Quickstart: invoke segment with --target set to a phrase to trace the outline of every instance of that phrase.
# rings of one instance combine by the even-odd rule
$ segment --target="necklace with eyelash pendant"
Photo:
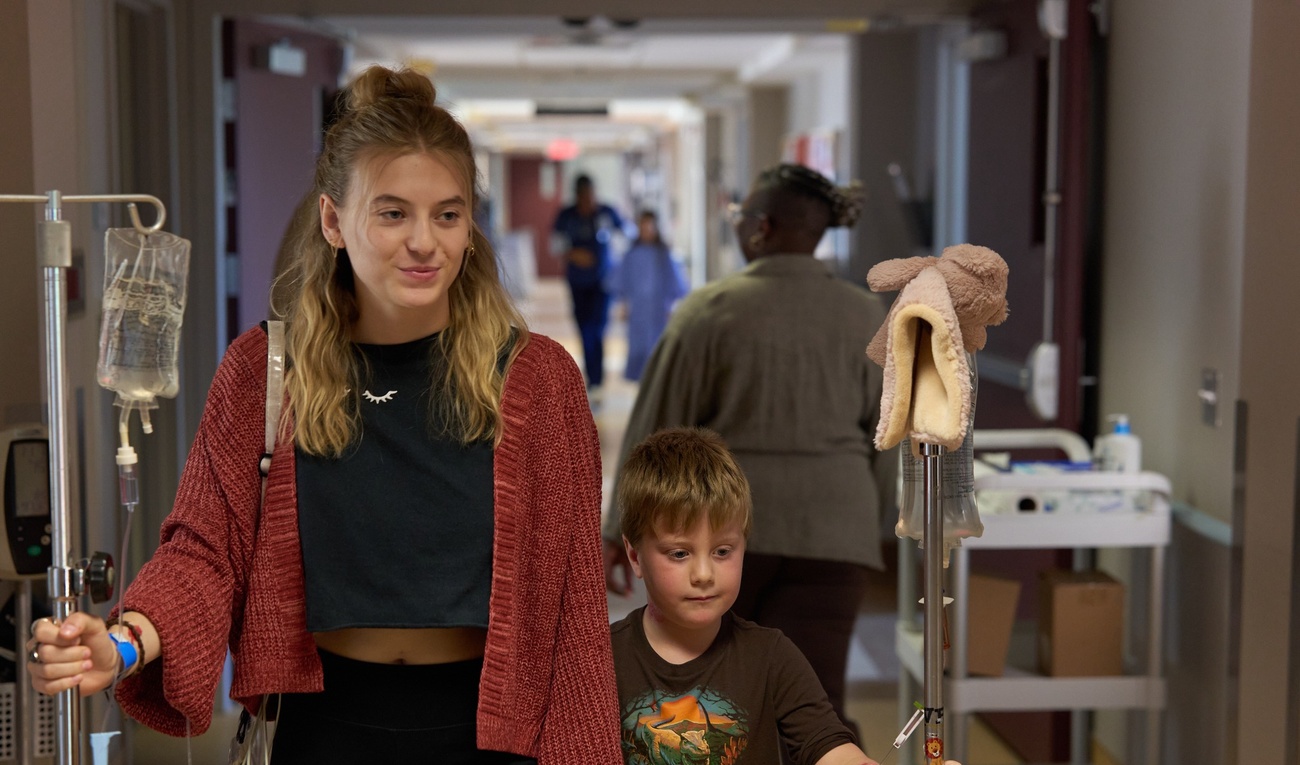
[[[395,395],[398,391],[392,389],[385,394],[377,396],[371,393],[368,389],[362,392],[363,398],[372,403],[379,404],[386,403],[392,400]]]

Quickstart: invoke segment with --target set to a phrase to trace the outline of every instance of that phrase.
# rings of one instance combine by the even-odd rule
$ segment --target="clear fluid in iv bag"
[[[143,235],[133,229],[110,229],[106,235],[106,268],[98,374],[100,385],[117,392],[120,400],[150,402],[155,396],[174,397],[178,391],[177,350],[186,296],[189,250],[189,241],[164,233]]]
[[[978,516],[973,485],[973,435],[970,430],[958,451],[944,453],[941,459],[941,499],[944,521],[944,539],[980,536],[983,528]],[[924,459],[913,455],[911,438],[904,440],[900,447],[902,461],[903,493],[896,532],[899,537],[908,536],[921,540],[924,524],[923,488],[924,484],[923,468]]]
[[[105,312],[114,311],[118,318],[114,326],[105,325],[102,337],[104,362],[100,369],[99,381],[102,386],[118,392],[124,399],[135,400],[148,399],[155,396],[174,397],[178,390],[178,379],[176,369],[177,343],[182,313],[175,308],[166,285],[128,282],[104,297]]]
[[[943,522],[944,560],[946,566],[950,549],[959,545],[962,538],[982,536],[983,525],[979,518],[974,489],[974,415],[977,386],[977,374],[974,354],[967,354],[972,386],[970,417],[965,437],[960,447],[955,451],[944,453],[941,458],[941,488],[940,497]],[[924,527],[924,459],[914,452],[912,440],[906,437],[900,444],[903,489],[899,505],[899,519],[895,528],[895,535],[923,541]]]

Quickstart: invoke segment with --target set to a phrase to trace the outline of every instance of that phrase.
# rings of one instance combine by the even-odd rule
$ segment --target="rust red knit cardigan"
[[[599,523],[601,480],[599,444],[579,372],[569,355],[554,341],[534,334],[508,372],[503,399],[504,435],[495,453],[495,520],[490,618],[477,716],[479,747],[536,757],[541,765],[571,761],[621,763],[617,707],[600,550]],[[179,486],[174,509],[163,524],[160,547],[125,594],[125,608],[146,615],[159,631],[163,657],[119,685],[118,697],[126,712],[149,727],[173,735],[204,732],[211,723],[215,691],[229,644],[235,663],[232,697],[249,706],[265,693],[321,691],[323,672],[305,620],[305,594],[297,523],[294,454],[291,439],[282,439],[275,451],[264,507],[259,515],[260,478],[256,467],[263,448],[266,335],[255,327],[232,343],[218,369]]]

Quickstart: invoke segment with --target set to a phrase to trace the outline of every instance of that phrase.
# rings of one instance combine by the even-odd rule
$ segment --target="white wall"
[[[1300,231],[1272,231],[1259,238],[1274,250],[1251,245],[1251,229],[1267,227],[1264,216],[1250,225],[1252,199],[1276,207],[1294,205],[1297,182],[1277,165],[1277,150],[1289,151],[1295,173],[1294,121],[1263,113],[1259,103],[1294,102],[1293,82],[1277,84],[1267,96],[1254,95],[1262,75],[1296,71],[1297,61],[1290,42],[1300,23],[1293,8],[1287,24],[1273,27],[1275,48],[1270,60],[1252,62],[1260,7],[1279,5],[1273,0],[1227,3],[1216,0],[1149,0],[1113,4],[1108,73],[1101,388],[1102,411],[1129,413],[1144,444],[1144,466],[1172,478],[1175,496],[1221,522],[1233,522],[1235,401],[1250,398],[1243,352],[1262,331],[1274,343],[1272,330],[1248,328],[1244,317],[1260,296],[1244,282],[1245,265],[1254,258],[1263,271],[1261,285],[1288,283],[1267,264],[1295,261],[1288,248]],[[1271,488],[1270,497],[1248,487],[1243,512],[1249,534],[1244,542],[1245,586],[1236,581],[1231,556],[1205,555],[1198,574],[1225,587],[1194,589],[1175,577],[1170,627],[1182,631],[1178,645],[1188,647],[1167,657],[1171,679],[1165,761],[1281,762],[1285,724],[1286,601],[1277,594],[1289,560],[1289,509],[1275,501],[1295,479],[1271,466],[1260,474],[1254,428],[1289,429],[1280,440],[1287,450],[1261,456],[1294,459],[1295,414],[1282,418],[1275,387],[1267,408],[1252,408],[1249,478]],[[1220,426],[1203,425],[1196,391],[1204,368],[1219,370]],[[1112,714],[1099,719],[1099,738],[1113,750],[1122,749],[1123,729]],[[1275,133],[1266,150],[1249,150],[1260,123]],[[1195,693],[1179,682],[1190,671],[1203,673]],[[1196,548],[1175,534],[1175,560]],[[1234,600],[1243,612],[1240,624],[1230,618]],[[1264,373],[1276,386],[1285,373]],[[1256,180],[1261,172],[1272,176],[1268,185]],[[1240,660],[1240,686],[1231,668]],[[1200,600],[1202,607],[1188,609],[1188,600]]]
[[[1144,443],[1144,467],[1170,476],[1179,497],[1219,520],[1230,520],[1232,432],[1231,402],[1237,398],[1240,346],[1251,4],[1213,0],[1146,0],[1140,3],[1113,3],[1106,137],[1104,260],[1100,382],[1102,413],[1126,412]],[[1202,425],[1197,389],[1203,367],[1221,371],[1222,426]]]
[[[1115,6],[1110,40],[1107,105],[1106,177],[1100,385],[1102,413],[1127,412],[1144,445],[1143,467],[1170,476],[1177,497],[1219,520],[1231,521],[1233,415],[1230,402],[1237,398],[1243,242],[1250,4],[1227,4],[1206,0],[1155,0]],[[1221,370],[1221,427],[1202,425],[1196,390],[1203,367]],[[1119,714],[1099,715],[1099,738],[1116,754],[1124,753],[1124,731]],[[1209,700],[1174,699],[1172,705],[1181,708]],[[1122,572],[1122,556],[1106,556]]]
[[[832,56],[817,57],[821,67],[817,70],[804,73],[790,83],[787,134],[792,134],[820,130],[846,130],[849,118],[849,63],[847,55]]]
[[[676,135],[672,187],[676,196],[677,221],[676,244],[684,256],[691,284],[697,286],[707,281],[708,219],[704,211],[708,208],[707,181],[704,171],[705,142],[704,115],[696,112],[693,119],[683,123]]]
[[[1249,80],[1250,4],[1207,0],[1152,0],[1142,3],[1115,3],[1110,42],[1102,316],[1101,411],[1129,413],[1144,445],[1144,467],[1170,476],[1178,497],[1219,520],[1231,520],[1233,401],[1237,398],[1246,168],[1247,93]],[[1202,425],[1196,390],[1203,367],[1221,371],[1221,427]],[[1100,718],[1101,739],[1122,752],[1122,733],[1113,715]],[[1223,711],[1225,699],[1173,699],[1175,708],[1206,701]],[[1201,729],[1207,747],[1222,747],[1221,730]],[[1223,629],[1213,620],[1197,628]]]

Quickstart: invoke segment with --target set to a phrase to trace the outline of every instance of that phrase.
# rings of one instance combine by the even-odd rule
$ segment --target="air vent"
[[[538,103],[535,109],[535,117],[606,117],[609,113],[608,104],[548,104]]]
[[[529,38],[526,49],[539,50],[574,49],[627,50],[633,48],[639,40],[631,34],[612,32],[606,32],[590,29],[575,29],[556,35],[540,35]]]

